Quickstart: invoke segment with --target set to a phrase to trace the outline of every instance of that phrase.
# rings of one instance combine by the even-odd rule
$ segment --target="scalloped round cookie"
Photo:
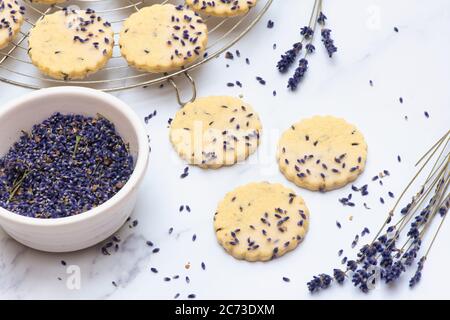
[[[66,8],[47,15],[42,19],[30,30],[29,43],[29,55],[33,64],[42,72],[56,79],[81,79],[99,70],[105,65],[112,55],[114,43],[114,34],[112,29],[110,23],[104,20],[91,9],[81,10],[72,10]]]
[[[300,187],[315,191],[327,191],[340,188],[355,180],[364,170],[367,156],[367,145],[361,132],[353,125],[342,119],[331,116],[315,116],[303,120],[291,126],[288,130],[284,132],[279,141],[277,155],[280,169],[287,179],[293,182]]]
[[[177,112],[171,123],[170,134],[170,139],[175,149],[180,156],[191,164],[204,168],[211,168],[216,169],[224,166],[228,166],[244,160],[257,150],[259,143],[262,126],[258,116],[251,106],[240,99],[227,96],[212,96],[197,99],[193,102],[189,103]]]
[[[16,0],[0,0],[0,49],[4,49],[17,34],[19,32],[24,20],[25,7],[20,5],[20,3]]]
[[[250,9],[256,5],[257,0],[212,0],[208,1],[202,0],[186,0],[186,4],[195,11],[199,13],[203,13],[207,15],[222,17],[231,17],[246,14]]]
[[[219,204],[214,219],[214,228],[218,241],[229,254],[238,259],[250,261],[266,261],[279,257],[296,248],[304,238],[309,228],[309,212],[302,198],[289,189],[280,184],[273,184],[265,182],[252,183],[239,187],[225,195],[224,199]]]
[[[181,6],[155,4],[141,9],[137,12],[133,14],[125,21],[121,31],[119,41],[122,55],[130,65],[140,70],[153,73],[167,72],[178,69],[193,62],[202,56],[206,48],[208,37],[208,33],[207,26],[199,16],[194,12]]]

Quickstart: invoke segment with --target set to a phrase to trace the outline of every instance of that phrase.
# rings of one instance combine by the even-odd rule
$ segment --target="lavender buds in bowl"
[[[45,251],[58,252],[74,251],[91,246],[107,238],[121,227],[133,210],[137,196],[137,190],[146,171],[149,153],[146,133],[138,118],[128,106],[113,96],[95,90],[75,87],[61,87],[37,91],[8,104],[0,109],[0,124],[3,133],[0,139],[0,224],[9,235],[27,246]]]

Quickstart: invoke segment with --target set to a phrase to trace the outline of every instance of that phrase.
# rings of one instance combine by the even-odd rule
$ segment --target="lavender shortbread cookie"
[[[279,141],[277,156],[281,172],[291,181],[300,187],[315,191],[326,191],[340,188],[353,181],[364,171],[367,155],[367,145],[362,134],[355,126],[348,123],[343,119],[327,116],[314,116],[291,126],[282,136]]]
[[[54,78],[67,80],[72,79],[81,79],[99,70],[105,65],[112,55],[114,43],[114,34],[109,22],[105,21],[91,9],[81,10],[73,10],[65,8],[48,15],[41,19],[30,32],[29,41],[29,55],[33,64],[38,67],[40,71]]]
[[[258,148],[262,126],[258,115],[249,104],[240,99],[228,96],[213,96],[196,99],[193,103],[189,103],[179,110],[171,123],[170,139],[175,149],[180,156],[191,164],[204,168],[216,169],[224,166],[228,166],[244,160]]]
[[[218,241],[229,254],[238,259],[250,261],[266,261],[279,257],[296,248],[306,235],[309,225],[309,212],[302,198],[289,189],[280,184],[273,184],[266,182],[252,183],[237,188],[227,194],[219,204],[214,219],[214,228]]]
[[[246,14],[250,9],[256,5],[257,0],[186,0],[186,4],[195,11],[199,13],[203,13],[207,15],[222,17],[229,17],[241,15]]]
[[[25,7],[19,4],[19,2],[15,0],[0,0],[0,49],[4,49],[17,34],[19,32],[24,20]]]
[[[194,12],[181,6],[155,4],[141,9],[137,12],[133,14],[125,21],[121,31],[119,41],[122,55],[130,65],[140,70],[153,73],[167,72],[178,69],[193,62],[204,55],[208,39],[208,31],[206,25],[201,18]]]

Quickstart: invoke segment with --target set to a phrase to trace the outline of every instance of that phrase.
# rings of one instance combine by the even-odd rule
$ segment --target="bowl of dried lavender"
[[[2,130],[0,137],[0,225],[10,236],[25,245],[39,250],[51,252],[68,252],[90,247],[104,240],[120,228],[131,214],[137,200],[138,188],[142,181],[148,164],[149,152],[147,135],[139,118],[125,103],[111,95],[96,90],[78,87],[59,87],[36,91],[22,97],[0,108],[0,126]]]

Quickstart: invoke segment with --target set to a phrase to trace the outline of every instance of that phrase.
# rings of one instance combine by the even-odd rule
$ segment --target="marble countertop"
[[[265,17],[232,51],[239,49],[242,57],[227,61],[223,55],[193,73],[201,96],[224,94],[237,96],[241,94],[260,114],[265,129],[259,153],[244,163],[215,171],[206,171],[192,167],[186,180],[179,177],[186,165],[178,159],[169,142],[167,123],[179,108],[172,88],[140,88],[114,94],[132,106],[142,119],[157,109],[157,115],[146,124],[152,150],[148,171],[132,218],[140,222],[134,227],[125,226],[117,233],[122,240],[117,251],[108,256],[102,254],[100,245],[79,252],[64,254],[48,254],[29,249],[17,243],[0,230],[0,299],[7,299],[109,299],[172,299],[178,292],[182,299],[193,293],[200,299],[381,299],[449,298],[450,277],[441,276],[448,271],[450,234],[450,225],[446,223],[427,262],[421,283],[412,291],[408,286],[409,272],[394,286],[381,285],[367,295],[361,293],[348,282],[343,288],[335,287],[316,295],[309,294],[305,283],[318,273],[329,272],[341,262],[336,253],[341,247],[349,257],[355,255],[350,246],[353,236],[367,226],[374,233],[382,223],[394,201],[386,196],[389,190],[398,195],[414,171],[414,163],[428,147],[449,129],[450,78],[448,53],[450,49],[450,2],[446,0],[425,1],[415,0],[357,0],[325,1],[325,12],[339,51],[331,61],[321,49],[309,59],[310,69],[298,92],[292,93],[285,88],[288,76],[279,74],[274,67],[280,55],[299,39],[299,29],[309,18],[312,0],[276,0]],[[280,182],[296,190],[306,200],[311,212],[311,227],[308,235],[299,248],[283,257],[267,263],[251,263],[238,261],[226,254],[216,241],[211,222],[217,205],[225,193],[242,184],[261,180]],[[356,184],[370,183],[371,194],[365,199],[357,198],[355,208],[343,207],[337,200],[350,192],[350,186],[324,194],[301,190],[289,182],[279,173],[275,158],[275,147],[280,133],[298,119],[317,114],[331,114],[345,118],[359,127],[364,134],[369,146],[368,166]],[[29,91],[18,87],[0,83],[0,105]],[[392,174],[384,180],[384,187],[370,182],[371,177],[387,168]],[[226,87],[227,82],[242,81],[243,87]],[[152,241],[160,251],[155,254],[145,241]],[[264,87],[255,80],[256,75],[263,77],[267,83]],[[180,205],[189,205],[192,212],[179,212]],[[276,23],[272,30],[265,26],[270,18]],[[372,210],[363,209],[362,202],[366,201]],[[169,282],[163,280],[176,275],[180,277]],[[379,196],[386,198],[386,204],[380,204]],[[342,223],[342,229],[336,228],[336,220]],[[281,277],[288,277],[292,280],[287,284]],[[246,56],[251,60],[250,66],[245,63]],[[402,163],[397,162],[397,155],[401,155]],[[159,273],[151,272],[152,267],[157,268]],[[207,270],[200,268],[203,261]]]

